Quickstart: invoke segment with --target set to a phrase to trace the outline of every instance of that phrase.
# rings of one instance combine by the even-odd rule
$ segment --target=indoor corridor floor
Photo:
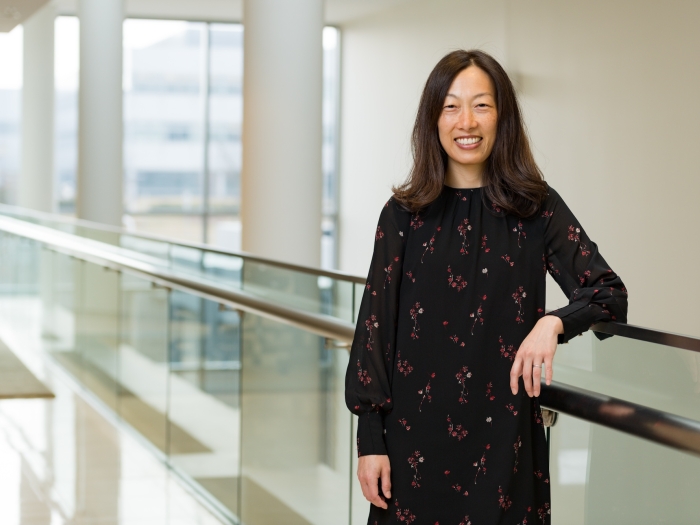
[[[55,399],[24,399],[0,401],[0,525],[219,525],[223,523],[194,495],[165,466],[134,434],[106,416],[89,399],[80,395],[77,386],[54,366],[34,362],[32,368],[56,395]]]

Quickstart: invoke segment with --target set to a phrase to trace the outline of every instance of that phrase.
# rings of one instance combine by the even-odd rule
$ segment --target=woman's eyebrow
[[[489,96],[493,97],[492,93],[484,92],[480,93],[473,96],[472,99],[475,99],[484,96]],[[446,94],[446,98],[450,97],[459,99],[460,97],[454,94],[450,93]]]

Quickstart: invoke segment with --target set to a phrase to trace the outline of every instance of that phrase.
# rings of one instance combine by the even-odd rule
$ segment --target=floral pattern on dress
[[[469,371],[467,366],[463,366],[459,372],[457,372],[456,376],[457,380],[461,387],[461,392],[460,392],[458,401],[460,404],[464,404],[468,403],[467,397],[468,395],[468,391],[466,387],[466,380],[472,377],[472,373]]]
[[[447,280],[450,287],[457,290],[458,292],[464,289],[467,285],[467,281],[460,275],[454,276],[451,266],[448,266],[447,271],[450,274]]]
[[[346,403],[357,416],[357,455],[388,454],[392,469],[392,513],[370,505],[368,525],[385,525],[399,523],[455,525],[502,523],[517,525],[551,524],[549,465],[541,413],[537,400],[510,391],[510,367],[525,336],[544,314],[545,278],[548,271],[567,297],[570,304],[546,315],[559,315],[565,327],[559,342],[564,342],[604,320],[626,321],[627,291],[556,191],[551,189],[539,212],[528,218],[517,218],[487,200],[481,189],[444,189],[438,200],[418,213],[407,212],[392,199],[383,207],[375,234],[374,252],[357,318],[357,328],[346,377]]]
[[[420,488],[420,482],[421,476],[418,468],[419,464],[424,462],[424,458],[419,451],[415,451],[408,459],[410,467],[413,471],[413,479],[410,485],[415,488]]]

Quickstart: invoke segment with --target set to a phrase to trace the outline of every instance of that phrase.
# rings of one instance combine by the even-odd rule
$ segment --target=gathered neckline
[[[479,187],[467,188],[462,188],[452,187],[447,185],[443,185],[444,188],[446,188],[457,191],[470,191],[479,190],[483,188],[484,186]]]

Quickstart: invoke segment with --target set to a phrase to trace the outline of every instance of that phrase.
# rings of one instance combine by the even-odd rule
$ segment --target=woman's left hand
[[[531,397],[540,395],[541,365],[545,363],[545,379],[548,386],[551,382],[553,372],[552,364],[557,345],[557,335],[564,332],[563,324],[560,318],[552,315],[548,315],[541,318],[523,341],[518,350],[510,372],[510,384],[513,395],[518,394],[518,379],[522,375],[526,393]]]

